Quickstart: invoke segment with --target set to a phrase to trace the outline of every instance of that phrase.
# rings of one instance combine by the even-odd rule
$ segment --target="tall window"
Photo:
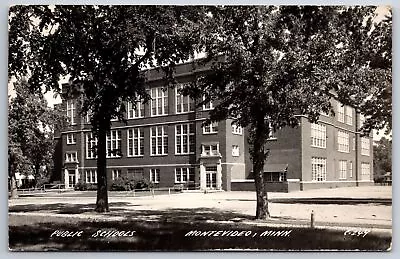
[[[313,123],[311,125],[311,146],[316,147],[322,148],[326,148],[326,125],[325,125]]]
[[[67,108],[67,117],[70,124],[72,125],[76,124],[75,121],[75,107],[74,100],[67,100],[67,104],[66,102]]]
[[[90,124],[90,121],[93,115],[91,110],[89,110],[88,112],[87,110],[86,116],[84,118],[84,123],[86,124]]]
[[[129,129],[127,132],[127,155],[128,157],[139,156],[143,156],[144,152],[144,133],[142,129],[140,128],[132,128],[134,129]]]
[[[368,163],[361,163],[361,180],[370,180],[370,164]]]
[[[195,151],[195,124],[180,124],[175,126],[175,153],[178,154],[185,154],[194,153]]]
[[[270,129],[268,136],[268,140],[276,140],[277,138],[275,132],[274,133],[273,129]]]
[[[176,104],[176,112],[177,114],[182,113],[193,111],[194,111],[194,100],[187,95],[186,96],[182,94],[181,93],[181,89],[185,88],[183,84],[179,85],[175,88]]]
[[[362,114],[360,114],[359,119],[360,123],[359,127],[361,128],[363,125],[365,121],[365,116]]]
[[[136,102],[136,104],[135,108],[132,102],[128,102],[127,106],[128,119],[140,118],[144,116],[144,105],[140,102]]]
[[[269,128],[268,140],[274,140],[278,139],[276,138],[276,134],[274,133],[276,133],[274,129],[271,124],[270,122],[268,126]]]
[[[242,135],[243,133],[243,128],[240,126],[235,125],[237,124],[232,124],[232,132],[233,134]]]
[[[97,171],[95,170],[87,170],[86,169],[85,174],[86,183],[97,183]]]
[[[214,122],[203,126],[203,134],[213,134],[218,133],[218,122]]]
[[[348,106],[345,107],[346,115],[346,124],[351,125],[353,124],[353,114],[352,116],[353,111],[352,107]]]
[[[214,107],[212,102],[210,101],[204,104],[203,105],[203,110],[212,110]],[[205,97],[203,97],[203,100],[205,100]]]
[[[353,176],[353,162],[351,161],[349,161],[349,177],[352,178]]]
[[[117,169],[113,169],[112,172],[112,180],[115,180],[121,177],[121,170]]]
[[[338,116],[338,121],[344,123],[345,121],[345,107],[339,102],[337,102]]]
[[[86,158],[90,159],[97,158],[97,138],[94,137],[93,133],[90,133],[86,134]]]
[[[237,145],[232,145],[232,156],[234,157],[238,157],[240,155],[239,146]]]
[[[164,115],[168,114],[168,91],[163,91],[162,87],[151,88],[151,116]]]
[[[77,162],[77,152],[75,151],[71,152],[67,152],[65,155],[65,161],[66,163],[71,162]]]
[[[370,154],[370,139],[367,137],[362,137],[361,140],[361,155],[369,156]]]
[[[339,130],[338,133],[338,151],[343,152],[349,153],[349,133],[344,132]]]
[[[150,127],[150,139],[151,151],[151,155],[164,155],[168,154],[168,143],[167,126],[158,126],[154,127]]]
[[[219,151],[219,144],[217,143],[213,144],[203,144],[202,147],[202,156],[218,156],[220,154]]]
[[[127,174],[127,178],[129,179],[133,179],[140,180],[144,178],[144,172],[143,168],[130,168],[132,169],[128,169]]]
[[[159,183],[160,181],[160,169],[150,169],[150,181],[154,183]]]
[[[347,177],[347,161],[345,160],[339,160],[339,179],[346,179]]]
[[[312,157],[311,163],[312,165],[312,181],[326,181],[326,158]]]
[[[192,168],[175,168],[175,183],[180,183],[193,182],[195,181],[195,177],[194,168],[190,167]]]
[[[74,133],[71,133],[67,134],[67,144],[76,144],[75,134]]]
[[[111,158],[120,157],[121,147],[121,131],[117,130],[111,130],[107,135],[106,147],[107,151],[107,158]]]

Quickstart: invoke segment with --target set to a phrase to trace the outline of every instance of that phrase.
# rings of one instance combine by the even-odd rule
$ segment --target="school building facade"
[[[248,135],[247,130],[232,124],[231,119],[208,125],[203,124],[213,106],[212,102],[199,108],[188,96],[181,95],[178,89],[194,78],[191,64],[182,64],[176,68],[177,87],[162,90],[162,77],[155,70],[149,73],[149,91],[152,98],[147,104],[139,103],[135,109],[127,103],[126,123],[115,120],[107,137],[107,174],[109,183],[119,177],[144,178],[154,183],[155,187],[172,187],[178,185],[183,185],[188,188],[204,190],[208,189],[223,190],[255,190],[247,139]],[[303,116],[299,115],[300,125],[296,128],[284,128],[271,135],[267,145],[271,152],[264,169],[269,191],[282,191],[303,190],[311,188],[326,188],[372,184],[372,137],[361,137],[356,130],[362,117],[351,108],[340,104],[333,100],[336,111],[336,117],[321,115],[318,124],[312,124]],[[55,171],[58,178],[68,188],[72,188],[79,180],[89,183],[97,183],[96,156],[94,148],[98,142],[91,132],[89,118],[80,116],[78,100],[70,99],[58,104],[64,109],[69,120],[69,125],[59,131],[56,138],[57,144],[56,148]],[[65,83],[63,90],[72,86]]]

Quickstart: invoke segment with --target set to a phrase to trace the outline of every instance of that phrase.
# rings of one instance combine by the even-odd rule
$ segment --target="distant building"
[[[132,109],[132,105],[128,104],[126,116],[127,124],[114,120],[112,124],[112,128],[107,138],[107,167],[108,183],[119,177],[145,178],[153,182],[156,187],[172,187],[178,184],[184,184],[187,188],[229,190],[255,190],[252,175],[252,164],[249,156],[246,130],[232,124],[231,119],[202,127],[204,121],[213,107],[212,102],[197,109],[194,102],[188,97],[179,94],[178,89],[194,78],[190,63],[177,66],[176,78],[179,83],[175,89],[162,90],[162,77],[155,71],[149,71],[149,89],[152,99],[146,104],[138,104],[137,109]],[[301,125],[297,128],[285,128],[271,135],[267,146],[272,151],[265,166],[265,174],[270,191],[285,191],[372,184],[372,141],[370,137],[362,138],[356,133],[356,122],[361,119],[352,108],[336,104],[336,117],[322,115],[319,124],[310,124],[304,116],[298,116]],[[62,100],[61,104],[69,119],[69,126],[60,130],[57,140],[57,151],[55,167],[58,177],[53,180],[61,180],[68,188],[72,188],[79,179],[89,183],[97,183],[96,158],[93,148],[97,142],[90,130],[89,118],[80,117],[77,100]],[[62,88],[72,87],[67,84]],[[119,153],[111,152],[118,149]]]
[[[19,173],[15,173],[16,183],[17,187],[20,188],[26,188],[31,186],[35,178],[32,174],[28,175],[27,176]]]

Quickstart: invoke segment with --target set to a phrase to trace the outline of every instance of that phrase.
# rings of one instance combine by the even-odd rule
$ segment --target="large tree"
[[[8,131],[8,166],[11,197],[17,197],[15,173],[18,173],[26,177],[33,174],[36,187],[42,184],[46,179],[51,170],[52,164],[52,155],[54,150],[53,131],[55,124],[61,124],[64,117],[58,112],[52,108],[48,107],[42,93],[31,94],[27,81],[22,80],[14,83],[14,90],[15,96],[11,98],[9,102]],[[45,167],[47,170],[40,170]]]
[[[376,141],[373,147],[374,169],[374,179],[379,181],[385,173],[392,172],[392,140],[384,137],[383,137],[378,141]]]
[[[175,64],[189,59],[194,53],[193,48],[198,30],[197,22],[201,15],[197,8],[180,6],[13,6],[10,11],[10,42],[9,65],[10,75],[30,74],[29,80],[36,89],[43,85],[50,89],[60,91],[58,82],[61,77],[68,76],[74,91],[69,91],[67,98],[79,97],[81,101],[81,115],[86,115],[90,110],[92,129],[98,139],[97,156],[98,189],[97,193],[96,212],[109,211],[107,191],[106,158],[106,137],[111,125],[110,120],[115,117],[123,120],[126,102],[131,102],[135,106],[137,101],[146,102],[150,97],[146,89],[145,68],[157,67],[163,72],[165,87],[174,85],[173,73]]]
[[[203,103],[215,100],[217,105],[210,113],[210,121],[216,121],[232,118],[234,123],[249,129],[250,154],[252,158],[257,200],[256,219],[263,219],[269,216],[267,192],[265,185],[263,166],[269,154],[266,146],[270,131],[275,131],[284,127],[295,127],[299,124],[298,115],[306,115],[311,122],[316,122],[321,112],[333,113],[331,99],[335,98],[347,104],[363,109],[371,86],[381,91],[389,85],[391,76],[390,65],[391,55],[390,48],[382,51],[382,47],[389,47],[390,33],[386,33],[387,38],[382,37],[382,31],[390,31],[389,25],[379,26],[373,23],[375,7],[261,6],[226,6],[222,7],[210,7],[202,29],[204,35],[199,48],[207,54],[203,64],[212,65],[207,74],[198,76],[197,80],[188,91],[195,97],[205,96]],[[376,60],[386,60],[388,64],[384,67],[371,64]],[[379,119],[386,119],[380,116],[370,124],[374,127],[381,126]],[[379,38],[381,45],[374,43]]]

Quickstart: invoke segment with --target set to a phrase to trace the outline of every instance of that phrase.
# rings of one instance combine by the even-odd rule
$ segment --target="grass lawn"
[[[14,214],[9,216],[9,248],[14,251],[174,251],[193,251],[242,249],[261,250],[351,250],[385,251],[391,248],[391,234],[382,232],[371,232],[363,236],[345,234],[343,230],[330,230],[286,227],[282,228],[245,224],[241,222],[233,222],[228,220],[244,215],[237,215],[231,212],[224,212],[201,208],[197,209],[173,209],[169,211],[140,211],[123,221],[116,219],[115,215],[106,216],[101,218],[79,218],[72,215],[51,216]],[[71,237],[61,236],[63,231],[69,231]]]

